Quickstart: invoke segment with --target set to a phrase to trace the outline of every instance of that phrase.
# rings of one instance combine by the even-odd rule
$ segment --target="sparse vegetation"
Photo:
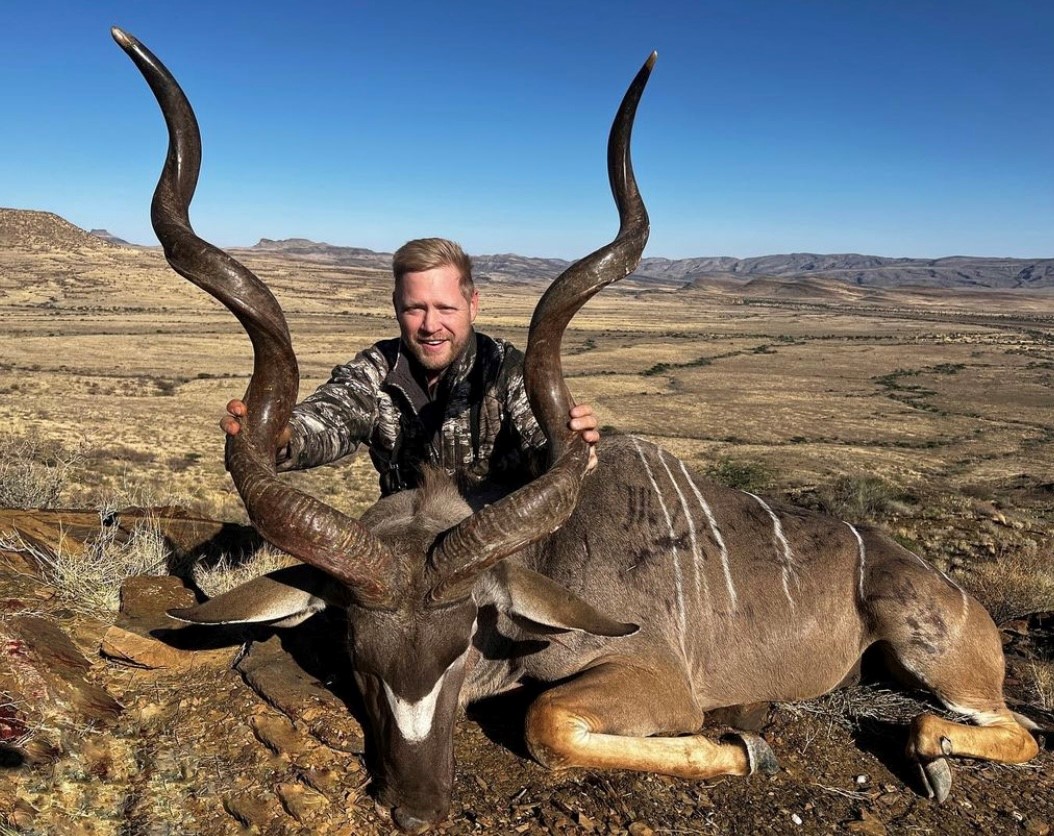
[[[0,548],[26,553],[33,558],[57,593],[72,609],[92,615],[100,616],[118,611],[120,587],[125,578],[134,575],[161,575],[170,573],[169,552],[158,526],[145,521],[134,529],[127,540],[120,540],[118,527],[101,525],[99,538],[85,544],[69,539],[62,539],[52,548],[43,547],[16,535],[0,538]]]
[[[770,486],[773,480],[772,473],[765,464],[755,461],[722,457],[708,468],[706,472],[707,476],[717,482],[732,488],[754,492],[764,490]]]
[[[82,460],[84,454],[81,448],[69,449],[54,441],[45,441],[36,433],[23,436],[7,438],[0,443],[0,507],[15,508],[52,508],[58,505],[64,492],[69,486],[72,473]]]
[[[1013,617],[1054,609],[1054,568],[1045,549],[1041,549],[1034,540],[1011,552],[1004,553],[996,559],[976,563],[970,567],[971,582],[970,589],[993,615],[997,622]]]
[[[1035,704],[1047,711],[1054,711],[1054,663],[1050,662],[1044,663],[1034,662],[1030,665],[1031,683]]]
[[[266,544],[244,559],[225,555],[211,565],[198,564],[193,567],[192,574],[195,583],[208,597],[214,597],[256,577],[278,569],[297,564],[298,560]]]
[[[847,475],[839,478],[833,484],[822,487],[818,492],[821,508],[827,513],[850,522],[878,520],[887,515],[890,511],[903,505],[904,495],[897,488],[878,476],[868,475]]]

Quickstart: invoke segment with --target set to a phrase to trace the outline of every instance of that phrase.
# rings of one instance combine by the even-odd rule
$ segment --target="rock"
[[[1033,818],[1028,818],[1023,823],[1023,827],[1026,833],[1030,834],[1030,836],[1049,836],[1051,829],[1050,825],[1041,820]]]
[[[138,633],[115,625],[107,630],[100,644],[100,654],[113,661],[138,667],[157,669],[188,668],[203,665],[214,665],[229,666],[235,652],[230,649],[203,651],[182,650],[166,644],[151,636]]]
[[[60,628],[49,619],[33,615],[17,615],[0,621],[0,763],[12,767],[28,762],[41,762],[55,759],[61,752],[60,740],[80,741],[83,735],[76,731],[88,723],[104,725],[121,713],[121,705],[105,690],[85,679],[91,664]]]
[[[275,824],[283,813],[276,800],[263,798],[247,793],[239,793],[223,800],[223,804],[228,813],[245,827],[257,829],[262,832],[273,832]]]
[[[629,825],[628,829],[631,836],[654,836],[655,830],[649,825],[642,821],[634,821]]]
[[[120,612],[131,619],[165,617],[168,609],[190,607],[197,603],[194,593],[184,583],[180,578],[172,576],[153,576],[141,575],[127,578],[122,584],[120,592]]]
[[[307,768],[298,771],[298,776],[315,791],[329,798],[337,798],[344,787],[344,774],[340,771],[333,769]]]
[[[299,784],[283,783],[277,786],[277,793],[284,808],[292,817],[302,824],[315,817],[331,804],[329,800],[324,796]]]
[[[103,689],[87,681],[84,676],[91,664],[57,625],[44,617],[21,615],[0,622],[0,689],[11,696],[10,702],[17,704],[22,700],[32,703],[35,708],[63,713],[70,712],[82,720],[103,721],[114,717],[122,711],[119,703]]]
[[[227,635],[220,629],[210,631],[196,625],[186,627],[166,614],[169,609],[191,606],[196,603],[195,595],[180,579],[173,576],[131,576],[123,582],[120,593],[121,611],[114,625],[107,630],[99,644],[102,655],[116,662],[152,669],[177,669],[205,665],[230,666],[236,653],[236,646],[228,642],[227,646],[215,647],[217,641],[222,642]]]
[[[275,754],[284,756],[291,760],[306,751],[306,741],[295,729],[291,722],[285,717],[272,714],[255,714],[250,719],[250,724],[257,739]]]
[[[846,829],[850,832],[860,834],[866,834],[866,836],[887,836],[887,831],[882,821],[866,810],[862,809],[859,813],[860,819],[856,821],[851,821],[846,825]]]
[[[350,714],[342,701],[310,675],[285,651],[279,637],[273,637],[264,642],[255,642],[236,664],[236,669],[244,676],[247,683],[267,702],[310,731],[314,737],[332,748],[360,755],[365,747],[361,726]]]

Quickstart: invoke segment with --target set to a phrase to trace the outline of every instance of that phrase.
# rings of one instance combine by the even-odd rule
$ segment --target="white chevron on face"
[[[409,701],[395,694],[387,682],[382,681],[385,695],[400,733],[408,742],[417,743],[427,738],[431,731],[437,700],[447,677],[452,670],[465,661],[468,653],[467,648],[440,676],[429,693],[415,701]]]

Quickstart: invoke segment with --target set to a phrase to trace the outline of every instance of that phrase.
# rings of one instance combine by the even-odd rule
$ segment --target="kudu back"
[[[429,474],[421,488],[382,499],[357,522],[282,484],[274,470],[274,445],[296,399],[297,369],[284,319],[275,299],[250,271],[194,234],[187,217],[200,163],[200,142],[191,107],[167,69],[135,39],[116,29],[113,36],[140,68],[158,98],[169,129],[170,147],[151,211],[154,226],[174,269],[219,299],[237,315],[253,341],[255,360],[244,430],[228,441],[228,467],[254,524],[268,540],[302,561],[174,616],[199,623],[295,623],[330,605],[347,610],[349,662],[364,702],[377,762],[373,772],[378,796],[403,830],[419,832],[447,816],[453,780],[453,727],[459,707],[529,680],[560,683],[537,698],[528,711],[525,736],[531,752],[543,765],[652,770],[692,779],[774,770],[775,758],[760,736],[745,733],[715,742],[698,733],[707,711],[724,707],[818,696],[850,678],[867,647],[882,646],[895,671],[975,721],[975,727],[924,714],[913,721],[907,748],[929,793],[943,800],[951,786],[949,755],[1020,763],[1037,753],[1036,741],[1007,709],[1002,696],[1004,665],[997,629],[981,606],[940,572],[878,531],[705,482],[663,449],[637,438],[603,439],[596,470],[586,476],[587,448],[565,426],[570,401],[560,368],[560,341],[569,321],[590,296],[635,269],[648,235],[648,217],[634,178],[629,151],[634,114],[655,58],[649,58],[623,99],[608,140],[608,170],[621,224],[616,238],[557,277],[534,312],[525,360],[525,379],[533,410],[550,441],[550,466],[540,478],[477,511],[443,474]]]

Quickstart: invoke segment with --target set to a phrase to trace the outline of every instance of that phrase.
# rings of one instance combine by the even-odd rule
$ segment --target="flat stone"
[[[304,671],[283,647],[280,639],[276,635],[264,642],[253,643],[248,652],[236,663],[236,668],[259,696],[294,721],[309,729],[314,737],[332,748],[357,754],[364,752],[364,740],[361,726],[349,713],[345,704],[313,676]]]
[[[306,823],[317,816],[330,806],[329,800],[323,795],[300,784],[282,783],[277,786],[277,793],[282,804],[286,811],[301,824]]]
[[[50,620],[41,616],[19,615],[0,622],[0,689],[10,694],[15,704],[24,699],[41,710],[71,713],[81,720],[108,720],[121,712],[120,704],[102,688],[84,679],[90,663],[60,628]]]
[[[248,793],[239,793],[223,800],[223,804],[228,813],[244,826],[257,829],[264,833],[274,832],[274,826],[281,817],[283,813],[276,799],[267,799]]]
[[[276,755],[283,755],[292,760],[308,751],[308,740],[298,733],[290,720],[283,716],[263,714],[257,714],[250,717],[250,724],[257,739]]]
[[[190,607],[197,603],[194,593],[184,583],[180,578],[173,576],[156,576],[141,575],[128,577],[122,584],[120,592],[120,612],[131,619],[158,618],[166,618],[168,609]]]
[[[99,652],[105,657],[119,663],[150,669],[174,669],[207,666],[229,667],[237,651],[229,647],[214,649],[180,649],[151,636],[122,626],[114,625],[107,630],[100,643]]]

